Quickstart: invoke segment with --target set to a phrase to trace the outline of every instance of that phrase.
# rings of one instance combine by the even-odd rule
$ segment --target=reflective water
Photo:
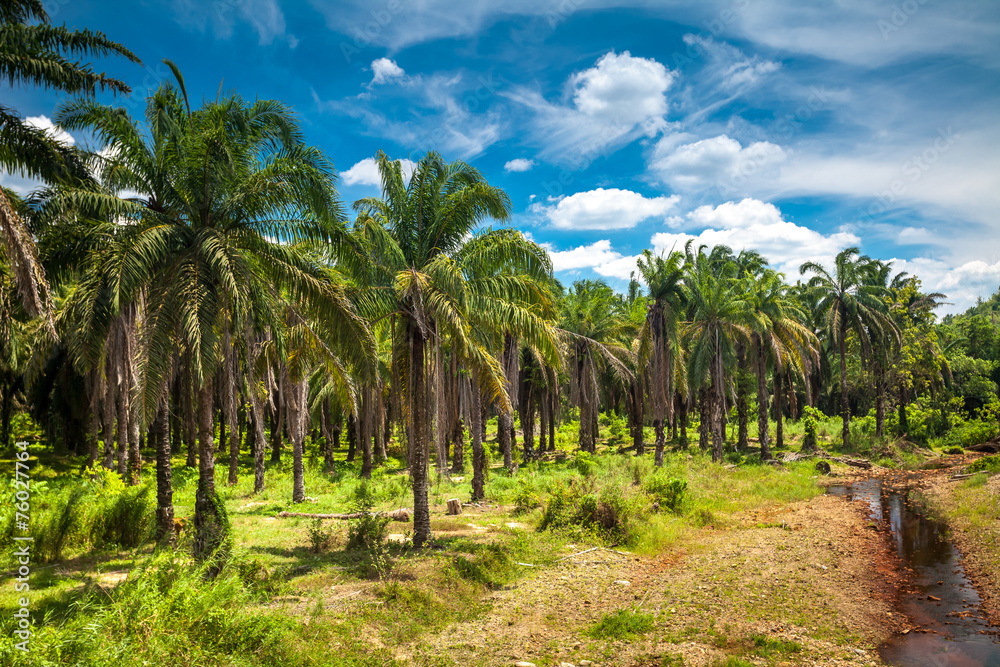
[[[964,573],[961,555],[947,538],[942,526],[922,513],[921,508],[909,500],[907,492],[883,487],[880,479],[867,479],[845,486],[830,487],[828,493],[867,503],[871,519],[889,526],[903,565],[910,570],[907,577],[911,588],[900,597],[902,611],[912,620],[913,628],[908,634],[900,635],[879,650],[882,659],[890,665],[947,667],[988,666],[1000,667],[1000,643],[997,643],[999,630],[984,620],[980,607],[980,597]]]

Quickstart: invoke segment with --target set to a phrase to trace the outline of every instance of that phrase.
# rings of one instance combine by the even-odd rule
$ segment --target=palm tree
[[[110,40],[100,32],[71,30],[63,26],[52,26],[42,3],[36,0],[5,0],[0,6],[0,79],[12,86],[33,85],[66,93],[93,97],[98,89],[126,95],[131,89],[119,79],[96,73],[77,58],[119,56],[140,64],[139,59],[123,46]],[[0,168],[51,183],[90,179],[85,164],[79,152],[54,139],[51,134],[27,124],[14,109],[0,103]],[[48,295],[45,277],[38,263],[31,237],[5,190],[0,189],[0,246],[7,255],[23,303],[33,316],[46,313]]]
[[[596,449],[599,405],[598,366],[606,367],[617,382],[626,388],[635,377],[626,364],[631,352],[621,341],[635,334],[635,326],[625,315],[623,301],[602,281],[585,280],[576,282],[560,303],[560,330],[571,352],[572,375],[571,396],[580,409],[579,444],[581,450],[593,453]]]
[[[305,145],[291,111],[276,101],[258,101],[249,105],[236,95],[191,111],[182,76],[170,62],[177,85],[165,84],[148,100],[146,133],[123,112],[85,99],[65,104],[58,117],[64,127],[93,130],[105,150],[96,163],[101,189],[74,189],[60,198],[98,218],[131,220],[130,233],[122,241],[116,289],[123,300],[145,289],[150,307],[145,320],[143,398],[146,416],[155,415],[171,362],[178,348],[186,358],[197,396],[199,475],[195,517],[195,556],[206,559],[222,541],[214,485],[214,386],[224,365],[223,345],[237,332],[279,332],[285,327],[286,307],[304,311],[300,318],[324,321],[328,333],[360,359],[372,348],[370,333],[353,311],[342,286],[333,281],[329,273],[293,244],[304,242],[318,243],[330,238],[341,215],[331,165],[319,151]],[[139,194],[125,200],[116,194],[127,189]],[[235,378],[220,377],[226,385]]]
[[[665,437],[665,420],[672,419],[674,403],[674,348],[677,343],[678,324],[682,316],[685,299],[683,284],[685,255],[677,250],[666,256],[653,256],[649,250],[644,250],[637,263],[639,269],[648,287],[648,296],[651,302],[640,332],[639,366],[649,366],[650,382],[649,387],[655,433],[655,466],[662,466]]]
[[[410,473],[414,499],[414,546],[421,546],[431,537],[427,477],[432,437],[433,386],[442,385],[444,369],[437,350],[446,339],[464,368],[470,371],[477,387],[505,411],[513,409],[504,387],[506,379],[496,358],[489,353],[481,338],[513,324],[528,332],[539,329],[537,314],[526,304],[543,301],[539,285],[552,271],[545,251],[512,230],[474,232],[485,219],[507,220],[511,202],[504,192],[489,185],[479,172],[463,162],[446,163],[436,152],[422,158],[408,185],[404,183],[401,165],[380,152],[377,157],[382,183],[382,198],[367,198],[354,203],[358,213],[354,234],[335,240],[334,255],[354,280],[359,310],[373,322],[390,321],[392,330],[394,384],[404,392],[403,408],[410,442]]]
[[[781,406],[781,379],[790,365],[806,373],[811,359],[816,357],[818,342],[813,334],[801,322],[804,317],[782,274],[772,270],[765,270],[758,278],[749,278],[750,298],[754,313],[751,338],[756,362],[758,401],[758,429],[762,460],[771,459],[768,428],[767,366],[769,362],[773,365],[775,385],[775,412],[777,427],[776,437],[780,438],[782,421]]]
[[[859,248],[853,247],[842,251],[836,255],[833,274],[829,272],[821,265],[814,262],[804,263],[799,270],[801,274],[814,273],[808,284],[810,289],[818,296],[817,309],[827,336],[838,346],[840,365],[840,374],[842,429],[842,439],[845,447],[849,446],[849,429],[850,411],[847,386],[846,351],[848,333],[854,333],[866,358],[871,358],[872,342],[890,334],[895,328],[882,297],[886,289],[870,280],[871,272],[877,268],[873,260],[865,255],[860,255]]]
[[[726,371],[736,360],[736,343],[748,339],[753,318],[751,303],[745,297],[746,290],[744,282],[735,275],[735,264],[718,260],[729,250],[717,247],[708,255],[702,247],[693,254],[688,245],[687,275],[685,280],[690,304],[690,320],[684,325],[684,337],[688,346],[690,386],[703,387],[707,379],[709,386],[707,394],[713,461],[722,461],[724,430],[723,416],[726,391],[725,387]]]

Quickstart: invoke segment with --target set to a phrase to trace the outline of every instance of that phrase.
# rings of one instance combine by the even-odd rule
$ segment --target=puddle
[[[910,501],[906,491],[884,488],[880,479],[866,479],[847,486],[832,486],[827,491],[831,494],[865,502],[869,507],[871,519],[889,527],[902,563],[911,570],[908,579],[911,589],[902,594],[900,600],[902,611],[912,620],[913,628],[908,634],[898,636],[878,650],[881,657],[889,665],[946,667],[1000,666],[999,630],[984,620],[980,605],[980,597],[965,574],[960,553],[947,538],[943,526],[924,515],[919,505]]]

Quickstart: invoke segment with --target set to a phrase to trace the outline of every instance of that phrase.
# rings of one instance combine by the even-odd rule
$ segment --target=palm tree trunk
[[[559,397],[559,393],[558,386],[551,386],[549,393],[549,451],[555,451],[556,445],[555,433],[557,424],[558,416],[557,410],[558,406],[557,402]]]
[[[272,422],[272,428],[270,436],[271,455],[270,459],[272,463],[279,463],[280,459],[281,451],[283,447],[283,434],[287,417],[281,390],[279,391],[277,400],[275,402],[275,411]]]
[[[548,447],[547,438],[548,440],[549,399],[548,395],[549,389],[546,387],[540,391],[539,412],[539,444],[538,451],[541,453],[547,451]]]
[[[783,438],[783,410],[784,380],[784,370],[776,370],[774,377],[774,408],[776,425],[775,444],[776,449],[784,447]]]
[[[176,545],[176,534],[174,528],[174,512],[172,497],[171,444],[167,433],[168,393],[165,392],[151,428],[150,438],[153,442],[156,453],[156,478],[157,482],[156,541],[159,542],[165,538],[170,547]]]
[[[347,451],[346,462],[353,462],[356,454],[357,436],[357,418],[353,413],[349,413],[347,420],[348,452]]]
[[[747,385],[746,378],[749,372],[748,363],[745,346],[740,345],[738,352],[738,367],[736,381],[737,401],[738,434],[736,448],[739,452],[746,451],[749,445],[748,434],[748,414]]]
[[[118,391],[117,414],[117,427],[116,469],[120,477],[124,480],[128,481],[128,459],[129,445],[128,440],[129,408],[129,391],[127,383],[123,382]]]
[[[880,438],[884,436],[885,408],[885,379],[881,364],[878,364],[876,371],[876,428],[875,435]]]
[[[288,382],[286,387],[290,402],[287,406],[287,425],[293,449],[293,490],[292,499],[293,503],[300,503],[305,501],[304,481],[304,440],[305,402],[306,380]]]
[[[199,392],[198,418],[199,476],[195,507],[195,530],[194,555],[197,560],[203,561],[209,558],[222,543],[225,538],[226,527],[221,523],[216,503],[220,502],[215,494],[214,469],[213,381],[211,375],[207,375]]]
[[[680,431],[680,445],[682,449],[687,450],[688,446],[687,428],[688,416],[688,398],[678,393],[679,407],[678,405],[679,415],[678,419]]]
[[[184,437],[186,441],[186,467],[193,467],[197,466],[197,412],[194,403],[194,385],[190,363],[190,355],[184,355],[188,362],[185,366],[185,370],[183,374],[184,380],[182,388],[184,429]]]
[[[112,379],[108,378],[105,382],[105,388],[103,400],[103,406],[102,425],[104,446],[103,457],[103,465],[106,469],[110,470],[114,468],[114,434],[115,412],[115,398],[114,383]]]
[[[472,442],[473,473],[472,490],[472,501],[482,500],[485,496],[484,487],[486,462],[482,436],[482,394],[478,386],[474,383],[472,387],[471,395],[472,403],[470,409],[471,420],[470,431]]]
[[[758,407],[758,440],[761,451],[761,460],[765,461],[771,459],[769,429],[769,398],[767,390],[766,361],[766,351],[762,340],[756,336],[757,389]]]
[[[846,322],[842,313],[839,343],[840,378],[841,392],[842,435],[842,441],[845,448],[849,447],[849,423],[850,417],[846,373],[847,375],[846,364]]]
[[[372,408],[371,391],[370,387],[366,386],[361,390],[361,399],[360,412],[358,422],[358,434],[360,441],[362,453],[362,460],[361,477],[370,480],[372,471]]]
[[[725,435],[725,425],[723,419],[724,391],[723,360],[718,341],[718,333],[716,333],[716,342],[715,353],[711,369],[711,395],[710,404],[711,422],[714,427],[712,435],[712,456],[714,462],[721,462],[723,458],[723,451]]]
[[[410,428],[413,440],[412,460],[410,474],[414,499],[414,523],[413,543],[416,548],[422,547],[430,538],[430,527],[428,485],[428,475],[430,436],[425,353],[426,344],[422,332],[418,326],[411,324],[408,331],[410,342],[410,367],[408,391],[409,395]]]
[[[704,451],[707,451],[709,446],[710,422],[710,416],[708,390],[703,386],[699,391],[698,405],[699,411],[699,448]]]

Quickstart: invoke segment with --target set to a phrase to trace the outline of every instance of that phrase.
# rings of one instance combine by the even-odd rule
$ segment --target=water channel
[[[902,564],[909,569],[908,586],[900,599],[901,610],[912,620],[913,630],[898,636],[878,650],[882,658],[889,665],[946,667],[1000,666],[1000,630],[986,621],[980,607],[980,597],[965,573],[961,555],[948,538],[944,527],[925,515],[919,506],[911,500],[908,491],[883,487],[882,480],[871,478],[843,486],[830,486],[828,493],[868,504],[871,519],[889,528]]]

